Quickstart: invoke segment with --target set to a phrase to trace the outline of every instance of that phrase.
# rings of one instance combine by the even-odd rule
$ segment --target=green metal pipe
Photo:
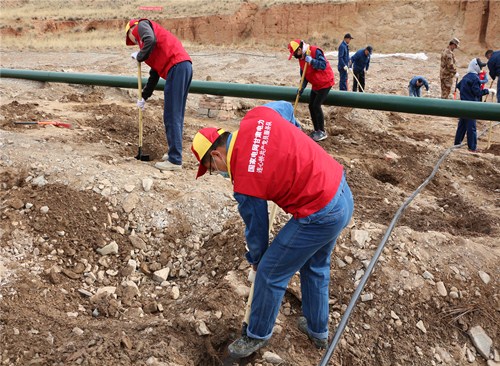
[[[433,98],[419,98],[381,94],[344,92],[331,90],[324,104],[329,105],[388,111],[417,114],[469,118],[500,121],[500,103],[483,103],[463,101],[446,100]],[[0,77],[16,78],[48,82],[54,82],[127,88],[137,88],[137,77],[95,74],[71,73],[1,68]],[[297,88],[254,84],[241,84],[193,80],[189,92],[194,93],[258,99],[295,101]],[[301,97],[300,102],[308,102],[311,90],[307,89]],[[165,81],[161,78],[156,89],[163,90]],[[147,82],[147,78],[143,78],[143,85]]]

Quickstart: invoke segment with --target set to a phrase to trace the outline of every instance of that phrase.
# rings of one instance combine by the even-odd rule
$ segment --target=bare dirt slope
[[[236,131],[242,113],[263,101],[225,99],[236,108],[229,119],[214,119],[198,114],[202,95],[189,95],[184,135],[184,169],[178,173],[159,173],[151,163],[137,162],[137,114],[134,90],[27,81],[1,78],[0,95],[0,362],[7,365],[219,365],[225,354],[226,346],[239,335],[248,288],[243,231],[229,181],[214,175],[195,180],[196,162],[189,149],[192,136],[201,127],[215,125]],[[490,149],[480,156],[458,149],[447,158],[434,179],[405,211],[391,236],[360,301],[333,356],[331,365],[487,365],[494,365],[500,348],[499,246],[500,138],[496,129]],[[457,119],[325,106],[329,138],[320,144],[344,165],[356,200],[353,224],[341,236],[332,259],[331,306],[331,330],[333,334],[364,270],[398,208],[431,172],[441,154],[452,144]],[[299,83],[297,62],[288,61],[285,49],[253,49],[224,46],[224,52],[190,44],[196,79],[293,86]],[[2,50],[2,67],[76,72],[135,75],[135,65],[129,58],[130,48],[101,51],[35,52]],[[274,364],[269,351],[280,357],[282,365],[317,365],[323,355],[296,329],[296,321],[301,312],[298,279],[291,280],[270,345],[240,363],[253,366]],[[367,92],[405,94],[408,78],[421,73],[431,80],[431,97],[439,97],[438,54],[431,53],[426,61],[403,58],[374,58],[367,80]],[[158,160],[166,150],[162,120],[162,93],[157,91],[145,110],[145,151]],[[483,356],[468,334],[473,327],[481,326],[492,341],[490,353]],[[73,129],[33,126],[15,126],[14,121],[57,120],[72,123]],[[306,105],[299,106],[297,115],[307,133],[312,129]],[[458,53],[462,75],[472,54]],[[274,230],[286,223],[287,216],[281,211]],[[490,125],[488,121],[478,121],[479,132]],[[485,135],[480,140],[480,148],[485,148]],[[111,253],[103,255],[102,248],[110,249]]]

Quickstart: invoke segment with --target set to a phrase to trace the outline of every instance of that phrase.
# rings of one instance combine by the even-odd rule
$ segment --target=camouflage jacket
[[[445,48],[447,49],[444,49],[441,55],[441,60],[440,77],[443,78],[450,78],[454,76],[457,71],[456,65],[456,61],[454,55],[454,54],[449,48]]]

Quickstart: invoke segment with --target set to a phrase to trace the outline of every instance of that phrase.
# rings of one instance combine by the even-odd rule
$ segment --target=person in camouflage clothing
[[[460,42],[457,38],[453,38],[449,43],[448,47],[444,49],[441,55],[440,79],[441,81],[441,99],[448,99],[450,94],[454,79],[458,79],[459,75],[457,71],[456,62],[455,57],[453,51],[458,47]]]

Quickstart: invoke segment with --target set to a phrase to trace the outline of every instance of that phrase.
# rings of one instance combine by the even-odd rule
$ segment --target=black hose
[[[346,310],[342,317],[332,340],[319,365],[320,366],[326,366],[332,355],[341,337],[346,326],[352,311],[354,308],[358,299],[366,284],[391,233],[401,214],[422,189],[426,186],[435,175],[444,159],[454,150],[462,147],[464,143],[452,146],[445,151],[438,161],[429,177],[419,186],[397,211],[380,243],[352,297]],[[489,129],[487,127],[478,137],[478,138],[485,134]],[[491,128],[497,126],[500,122],[496,122]]]

